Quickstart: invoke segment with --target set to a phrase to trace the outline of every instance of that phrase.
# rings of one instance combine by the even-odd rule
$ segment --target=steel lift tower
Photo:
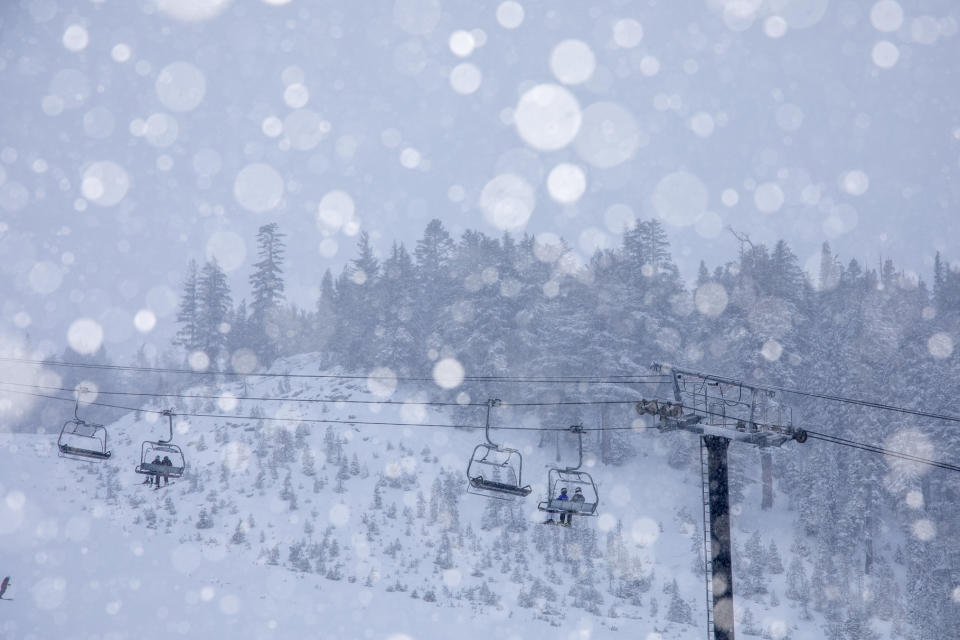
[[[700,435],[701,471],[703,501],[707,612],[707,640],[734,640],[733,584],[731,562],[731,544],[727,449],[732,440],[760,447],[778,447],[791,439],[801,443],[807,439],[807,432],[793,427],[791,413],[781,402],[776,392],[751,386],[732,379],[680,369],[655,362],[653,370],[671,376],[675,403],[659,400],[641,400],[636,406],[637,413],[659,417],[658,428],[661,432],[684,430]]]

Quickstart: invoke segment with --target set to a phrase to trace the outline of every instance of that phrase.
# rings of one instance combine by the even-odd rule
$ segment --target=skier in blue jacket
[[[570,513],[566,511],[561,511],[559,518],[560,524],[564,526],[570,526]],[[567,488],[561,488],[560,495],[556,499],[559,501],[568,501]]]

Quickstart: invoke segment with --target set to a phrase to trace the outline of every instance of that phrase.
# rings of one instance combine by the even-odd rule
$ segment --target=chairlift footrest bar
[[[513,485],[486,480],[481,477],[470,478],[470,484],[474,489],[495,492],[524,497],[528,495],[532,492],[532,487],[528,486],[520,487]]]
[[[62,456],[69,457],[79,457],[100,460],[105,460],[110,458],[113,452],[107,451],[106,452],[79,448],[66,445],[59,445],[59,451]]]

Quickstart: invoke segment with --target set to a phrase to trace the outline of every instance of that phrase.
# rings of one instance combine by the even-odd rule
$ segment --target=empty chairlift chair
[[[81,387],[77,392],[75,407],[75,418],[64,423],[58,439],[58,450],[61,457],[85,460],[105,460],[111,457],[111,453],[107,447],[107,431],[103,425],[86,422],[78,417],[79,396],[87,390]]]
[[[174,413],[170,410],[166,410],[161,413],[169,418],[169,436],[168,440],[144,441],[141,447],[141,460],[135,470],[139,474],[149,475],[155,477],[178,478],[183,475],[185,468],[185,459],[179,446],[172,444],[172,420]]]
[[[582,437],[583,427],[578,425],[570,427],[570,431],[578,436],[579,457],[577,467],[551,468],[548,472],[547,499],[538,503],[538,510],[552,514],[565,514],[591,516],[596,515],[598,503],[598,494],[596,486],[589,473],[579,470],[582,465],[583,456]],[[559,498],[563,489],[567,490],[568,499],[564,500]],[[573,499],[576,494],[578,488],[584,500],[577,500]]]
[[[486,442],[475,446],[467,471],[470,492],[489,497],[504,499],[515,497],[525,497],[531,493],[532,489],[529,485],[522,485],[522,456],[518,450],[497,445],[489,437],[490,421],[490,408],[501,405],[499,400],[491,399],[487,403],[487,409],[485,431]]]

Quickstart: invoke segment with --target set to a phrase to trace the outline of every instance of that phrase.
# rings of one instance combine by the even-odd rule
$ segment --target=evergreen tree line
[[[692,287],[683,283],[659,221],[639,221],[618,247],[598,252],[582,265],[562,242],[547,245],[530,236],[495,238],[474,230],[454,239],[438,220],[432,220],[412,251],[396,242],[384,258],[377,256],[366,233],[360,235],[357,254],[339,274],[323,273],[317,305],[311,311],[283,305],[282,236],[274,224],[260,229],[260,258],[253,276],[253,314],[232,305],[214,262],[188,272],[181,312],[180,344],[212,354],[211,361],[227,368],[238,349],[254,351],[262,367],[278,356],[314,350],[323,366],[364,373],[386,366],[400,375],[427,375],[436,360],[457,358],[469,375],[545,376],[647,373],[650,361],[669,361],[755,382],[803,388],[956,414],[960,403],[954,388],[960,362],[953,344],[960,327],[960,273],[936,255],[932,289],[888,260],[874,270],[852,260],[844,264],[824,243],[817,277],[807,278],[786,241],[769,248],[742,235],[739,256],[711,270],[703,263]],[[802,600],[842,626],[859,617],[876,594],[884,594],[884,611],[895,618],[898,605],[914,637],[946,637],[960,620],[949,590],[960,573],[960,516],[954,508],[960,486],[951,473],[907,464],[895,464],[875,455],[815,442],[761,455],[751,449],[731,448],[731,479],[736,489],[758,468],[787,495],[798,515],[796,547],[809,550],[810,585]],[[796,425],[949,462],[960,460],[960,431],[903,416],[835,403],[790,398]],[[533,396],[561,399],[584,391],[548,387],[511,388],[518,402]],[[695,437],[675,438],[673,461],[697,470]],[[600,442],[604,463],[629,463],[629,447]],[[903,544],[880,549],[884,522],[902,527]],[[898,561],[908,577],[902,597],[888,602]],[[622,388],[590,388],[590,397],[624,397]],[[465,385],[457,388],[481,399],[489,390]],[[772,492],[766,491],[761,508],[772,507]]]

